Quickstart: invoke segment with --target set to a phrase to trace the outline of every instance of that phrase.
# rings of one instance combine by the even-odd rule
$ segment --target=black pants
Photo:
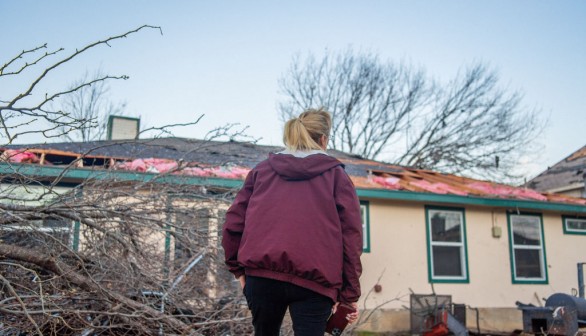
[[[331,299],[315,292],[289,283],[260,277],[246,276],[246,284],[243,291],[252,314],[254,327],[256,336],[278,336],[281,325],[287,308],[289,308],[295,336],[323,336],[325,331],[326,323],[331,311],[333,304]]]

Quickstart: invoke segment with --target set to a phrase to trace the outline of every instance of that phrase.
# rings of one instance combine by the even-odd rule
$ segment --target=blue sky
[[[586,144],[586,4],[582,1],[364,1],[113,1],[18,1],[0,0],[0,12],[4,13],[0,25],[0,62],[4,62],[21,51],[46,43],[52,48],[64,47],[69,52],[90,42],[130,30],[144,24],[162,26],[163,35],[154,30],[141,32],[124,40],[97,48],[51,75],[42,88],[48,90],[67,86],[87,72],[100,68],[109,73],[129,75],[131,79],[111,83],[111,99],[126,102],[128,114],[142,117],[143,122],[151,126],[192,121],[204,113],[205,117],[199,125],[175,130],[176,136],[201,137],[211,128],[228,123],[238,123],[249,126],[248,133],[262,139],[259,143],[280,145],[282,126],[277,113],[278,79],[287,69],[295,53],[333,51],[348,48],[376,51],[384,59],[409,62],[426,68],[429,74],[440,79],[452,78],[460,68],[476,61],[486,62],[499,71],[502,86],[525,93],[526,106],[540,108],[550,123],[541,140],[543,152],[526,165],[528,177],[540,172]],[[13,92],[27,83],[27,75],[0,85],[2,93]],[[24,139],[20,142],[39,142],[43,139]]]

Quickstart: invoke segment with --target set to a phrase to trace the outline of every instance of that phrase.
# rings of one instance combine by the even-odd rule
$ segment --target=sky
[[[64,55],[95,41],[124,33],[146,24],[161,27],[162,33],[155,29],[144,30],[106,46],[102,45],[75,59],[50,74],[36,94],[67,87],[88,72],[92,73],[99,69],[109,74],[129,76],[129,80],[110,82],[110,98],[115,102],[126,102],[128,115],[140,116],[142,125],[153,126],[191,122],[204,115],[198,125],[174,129],[175,136],[201,138],[211,129],[230,123],[237,123],[261,144],[282,145],[282,125],[276,106],[285,98],[279,91],[278,80],[287,70],[295,54],[343,50],[349,47],[378,53],[381,59],[406,62],[426,68],[427,73],[439,79],[451,79],[462,68],[475,62],[483,62],[498,70],[502,87],[523,92],[526,107],[539,109],[549,124],[539,140],[541,151],[524,165],[529,179],[586,144],[586,0],[554,1],[500,0],[484,1],[398,1],[392,0],[338,1],[113,1],[63,1],[0,0],[0,63],[4,63],[21,51],[47,43],[50,50],[65,47]],[[0,83],[0,94],[7,95],[27,85],[36,73],[32,71],[8,82]],[[19,143],[44,142],[43,138],[25,138]]]

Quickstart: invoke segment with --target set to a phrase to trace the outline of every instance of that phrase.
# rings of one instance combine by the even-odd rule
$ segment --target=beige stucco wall
[[[544,303],[540,298],[546,298],[555,292],[571,293],[572,289],[577,287],[577,262],[586,262],[586,235],[564,235],[560,213],[543,213],[544,232],[547,268],[549,279],[548,284],[512,284],[508,230],[506,210],[501,208],[465,207],[465,213],[469,275],[469,283],[435,283],[434,288],[437,294],[452,295],[452,302],[465,304],[472,307],[485,309],[482,319],[491,315],[500,316],[502,321],[503,311],[509,311],[505,315],[515,318],[499,328],[498,321],[484,320],[487,326],[492,326],[492,330],[505,330],[514,326],[514,320],[518,318],[518,328],[522,327],[520,311],[515,314],[515,301],[540,305]],[[408,308],[410,290],[418,294],[428,294],[433,291],[428,279],[428,271],[425,210],[423,203],[373,200],[368,200],[370,213],[370,253],[364,253],[362,257],[364,271],[361,280],[363,291],[361,306],[367,309],[381,308],[389,311]],[[492,236],[492,226],[501,227],[502,234],[499,239]],[[381,293],[375,293],[372,289],[377,282],[383,287]]]

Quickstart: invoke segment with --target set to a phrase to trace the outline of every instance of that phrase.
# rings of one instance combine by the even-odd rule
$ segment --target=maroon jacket
[[[343,164],[336,159],[324,154],[314,154],[301,158],[288,154],[270,154],[268,159],[258,164],[249,174],[226,215],[222,242],[225,252],[225,261],[236,278],[243,274],[268,278],[292,283],[329,297],[333,300],[348,303],[355,302],[361,297],[359,279],[362,269],[360,259],[363,244],[361,219],[359,202],[353,185],[343,168]]]

